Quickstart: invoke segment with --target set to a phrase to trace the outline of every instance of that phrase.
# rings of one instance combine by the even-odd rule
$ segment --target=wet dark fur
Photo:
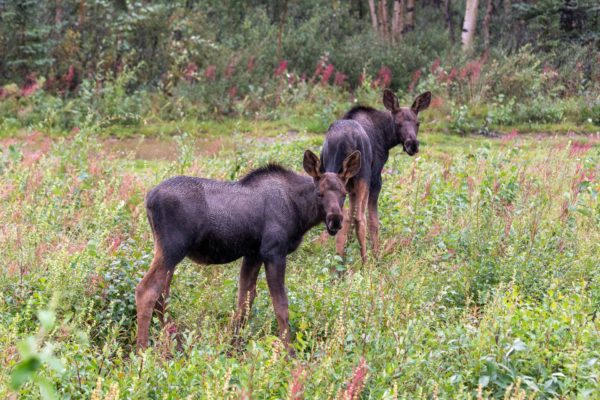
[[[389,156],[390,150],[401,143],[399,135],[395,132],[392,117],[390,112],[377,110],[373,108],[364,106],[355,106],[344,115],[342,119],[355,121],[360,124],[369,138],[372,151],[372,174],[371,179],[375,185],[381,180],[381,172]],[[373,185],[369,188],[375,188]]]
[[[360,124],[352,120],[339,120],[332,123],[326,134],[321,154],[321,171],[339,173],[344,167],[344,160],[354,152],[359,151],[361,156],[361,165],[358,174],[348,181],[346,187],[350,195],[350,205],[348,214],[344,219],[343,226],[336,238],[336,249],[339,255],[343,256],[346,237],[351,225],[355,225],[360,246],[362,261],[366,262],[366,246],[365,242],[366,232],[366,222],[364,216],[368,191],[372,177],[372,171],[373,157],[370,139]]]
[[[369,182],[371,178],[371,170],[373,159],[370,139],[360,124],[355,121],[343,120],[339,120],[331,124],[326,134],[320,157],[321,161],[320,172],[329,172],[340,173],[343,168],[343,161],[353,152],[357,150],[361,153],[361,167],[359,173],[349,181],[349,190],[357,179],[361,179]]]
[[[307,149],[303,166],[311,176],[302,176],[273,163],[253,171],[237,182],[226,182],[194,177],[180,176],[165,180],[149,192],[146,199],[147,216],[154,236],[155,252],[151,267],[136,288],[136,301],[138,325],[137,345],[140,350],[147,346],[149,324],[155,307],[162,322],[171,279],[176,265],[186,257],[200,264],[224,264],[243,257],[240,276],[235,332],[240,328],[256,294],[256,282],[261,266],[265,264],[267,281],[282,339],[291,352],[287,299],[284,284],[286,256],[297,249],[307,231],[321,222],[326,222],[329,231],[334,235],[341,227],[345,194],[344,183],[359,170],[360,158],[354,157],[353,168],[345,169],[342,174],[319,174],[318,169],[318,157]]]
[[[289,174],[295,174],[280,165],[275,163],[271,163],[264,166],[256,169],[250,172],[239,180],[239,183],[243,185],[248,184],[259,179],[264,176],[272,174],[280,174],[284,175]]]
[[[298,175],[278,165],[268,165],[250,173],[237,182],[225,182],[193,177],[179,176],[166,180],[149,192],[146,203],[148,218],[168,264],[176,264],[186,256],[201,264],[221,264],[230,262],[244,256],[260,257],[263,261],[286,255],[297,248],[305,232],[325,218],[324,211],[316,206],[316,194],[314,182],[310,177]]]
[[[417,136],[419,127],[418,114],[429,106],[432,93],[426,92],[417,97],[411,107],[400,107],[396,95],[386,89],[383,94],[383,103],[387,110],[380,111],[370,107],[359,105],[352,108],[338,121],[331,125],[326,135],[321,160],[324,171],[334,171],[340,168],[340,162],[344,154],[356,149],[361,150],[362,161],[361,170],[353,181],[354,186],[362,182],[367,188],[362,187],[358,190],[351,188],[356,196],[356,204],[350,207],[351,212],[353,207],[361,210],[354,213],[357,226],[357,233],[361,247],[361,255],[364,262],[366,250],[364,246],[364,226],[364,217],[358,214],[368,211],[369,215],[368,222],[371,240],[375,251],[379,248],[377,203],[382,186],[382,170],[389,157],[390,149],[401,144],[406,153],[412,156],[420,151]],[[336,239],[338,255],[343,253],[343,237],[347,230],[343,228]],[[369,199],[364,199],[365,194]]]

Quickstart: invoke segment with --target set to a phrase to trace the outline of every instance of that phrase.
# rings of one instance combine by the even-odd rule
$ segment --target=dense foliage
[[[0,160],[2,191],[0,258],[7,261],[0,276],[0,364],[0,397],[8,396],[10,379],[25,383],[18,391],[24,397],[35,397],[42,390],[56,390],[60,398],[222,398],[226,397],[283,398],[301,390],[306,398],[339,397],[360,383],[363,398],[526,398],[596,398],[600,393],[600,340],[597,313],[600,306],[599,263],[600,223],[598,138],[585,136],[536,138],[514,134],[501,139],[461,138],[429,133],[428,124],[423,124],[422,152],[414,159],[395,151],[386,167],[381,205],[384,257],[363,267],[353,261],[343,266],[334,255],[333,243],[318,244],[319,229],[313,230],[289,261],[287,283],[297,360],[287,360],[275,336],[277,329],[263,276],[259,281],[259,293],[245,337],[248,342],[244,353],[228,355],[239,265],[196,267],[185,261],[175,273],[169,314],[175,323],[161,332],[156,320],[152,328],[153,349],[140,357],[132,352],[135,334],[133,289],[151,261],[152,241],[143,206],[143,193],[162,179],[180,173],[232,180],[269,160],[278,160],[299,171],[304,148],[319,149],[323,136],[282,132],[268,125],[255,128],[261,136],[250,133],[197,137],[187,134],[155,144],[177,156],[171,161],[118,156],[107,142],[98,142],[92,130],[84,129],[68,140],[51,140],[39,134],[7,147]],[[355,241],[348,250],[352,260],[359,259]],[[180,336],[183,348],[178,351],[172,336]]]
[[[600,16],[595,0],[573,2],[560,0],[492,2],[488,46],[479,33],[473,52],[462,52],[456,43],[458,31],[447,26],[460,26],[464,12],[462,2],[451,2],[447,21],[440,1],[422,1],[416,8],[416,27],[394,43],[380,37],[371,29],[367,1],[334,2],[318,0],[274,1],[168,1],[146,2],[95,0],[27,1],[5,0],[0,3],[0,77],[1,119],[4,131],[40,124],[62,130],[81,126],[85,118],[100,119],[105,126],[117,124],[140,125],[151,116],[166,120],[193,119],[226,114],[265,119],[280,118],[272,109],[293,107],[297,103],[314,100],[313,86],[329,86],[347,101],[365,84],[377,89],[389,86],[410,97],[422,88],[433,90],[436,104],[446,104],[446,114],[455,113],[450,130],[461,133],[502,129],[501,125],[535,123],[600,124]],[[481,32],[486,10],[482,0],[478,28]]]
[[[100,0],[0,0],[0,307],[0,398],[177,399],[181,398],[498,399],[600,399],[600,137],[600,9],[594,0],[480,0],[478,33],[471,51],[463,51],[458,43],[465,2],[433,0],[417,1],[415,26],[391,40],[372,28],[368,0],[188,0],[166,1]],[[152,321],[150,350],[136,355],[134,288],[150,265],[153,247],[144,207],[144,193],[163,179],[179,174],[234,180],[255,167],[274,160],[300,172],[303,150],[319,151],[327,126],[356,103],[380,107],[382,88],[393,87],[405,106],[426,89],[434,92],[430,108],[420,116],[421,152],[414,158],[394,149],[384,171],[380,205],[382,256],[361,266],[356,241],[350,242],[348,263],[335,256],[333,243],[319,242],[320,229],[311,230],[300,249],[289,258],[287,280],[296,359],[287,358],[279,339],[263,272],[249,325],[243,330],[244,351],[233,353],[231,320],[236,302],[239,263],[198,268],[186,260],[175,271],[166,327]]]

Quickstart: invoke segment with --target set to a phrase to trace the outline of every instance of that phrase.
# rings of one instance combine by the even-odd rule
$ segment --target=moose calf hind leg
[[[166,284],[157,301],[155,305],[155,309],[161,325],[163,328],[165,325],[165,318],[167,303],[170,293],[170,286],[173,275],[174,270],[168,271]]]
[[[292,348],[291,341],[291,335],[289,321],[288,299],[287,296],[284,283],[285,279],[285,259],[283,262],[273,263],[268,263],[266,266],[266,276],[275,314],[278,324],[280,338],[291,357],[295,355],[294,349]]]
[[[167,285],[168,277],[172,272],[161,254],[156,254],[152,262],[151,267],[137,286],[135,290],[135,296],[137,312],[137,323],[138,327],[137,340],[137,346],[138,350],[144,350],[148,345],[149,328],[153,310],[157,304],[158,299],[163,293]]]

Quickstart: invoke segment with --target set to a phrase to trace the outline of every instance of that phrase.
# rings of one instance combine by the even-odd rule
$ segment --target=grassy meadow
[[[355,238],[349,243],[347,264],[336,257],[333,242],[320,243],[321,226],[310,231],[298,251],[289,257],[286,280],[296,358],[289,359],[277,337],[276,322],[262,271],[250,322],[243,332],[245,351],[230,354],[231,322],[236,302],[239,261],[225,266],[197,266],[186,260],[178,266],[173,281],[168,312],[171,323],[162,330],[155,318],[151,327],[152,348],[136,355],[134,287],[150,265],[153,243],[144,208],[144,194],[163,179],[180,173],[226,180],[237,179],[255,167],[274,160],[299,172],[304,149],[319,150],[324,137],[289,121],[260,122],[234,119],[207,123],[202,127],[180,125],[174,134],[160,134],[161,126],[148,124],[155,134],[151,138],[109,139],[98,126],[54,134],[18,131],[2,135],[0,162],[0,260],[0,398],[184,399],[261,398],[428,399],[600,399],[600,137],[595,134],[519,134],[515,132],[496,138],[451,135],[438,130],[431,119],[420,126],[421,153],[412,158],[395,148],[386,166],[380,205],[382,256],[362,267]]]

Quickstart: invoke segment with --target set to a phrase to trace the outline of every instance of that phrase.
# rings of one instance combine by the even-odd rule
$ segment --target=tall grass
[[[149,265],[153,246],[143,207],[144,193],[164,178],[181,173],[233,180],[252,168],[273,159],[299,171],[304,148],[318,149],[323,137],[304,134],[282,135],[268,141],[251,136],[236,136],[236,146],[206,157],[194,150],[193,135],[182,135],[176,142],[181,152],[178,161],[147,161],[111,155],[90,128],[49,142],[35,136],[2,148],[1,157],[0,259],[4,260],[0,277],[0,396],[39,397],[41,387],[30,380],[15,391],[9,384],[18,362],[27,358],[21,343],[28,336],[38,337],[37,351],[47,345],[63,369],[41,362],[35,372],[52,386],[60,398],[439,398],[597,398],[600,394],[600,324],[596,315],[600,306],[600,254],[599,150],[597,137],[546,137],[542,139],[515,134],[500,140],[427,134],[427,124],[423,124],[422,151],[415,159],[394,151],[386,166],[380,206],[383,257],[362,267],[357,261],[341,266],[330,243],[318,243],[319,228],[309,233],[300,249],[289,258],[287,282],[296,359],[288,359],[276,335],[276,324],[262,273],[250,322],[242,334],[247,344],[242,354],[229,355],[239,265],[197,267],[186,261],[176,268],[168,314],[173,323],[164,331],[153,321],[151,350],[141,355],[134,354],[135,320],[133,289]],[[40,336],[39,310],[51,310],[57,321]],[[351,261],[359,258],[355,240],[348,249]]]

